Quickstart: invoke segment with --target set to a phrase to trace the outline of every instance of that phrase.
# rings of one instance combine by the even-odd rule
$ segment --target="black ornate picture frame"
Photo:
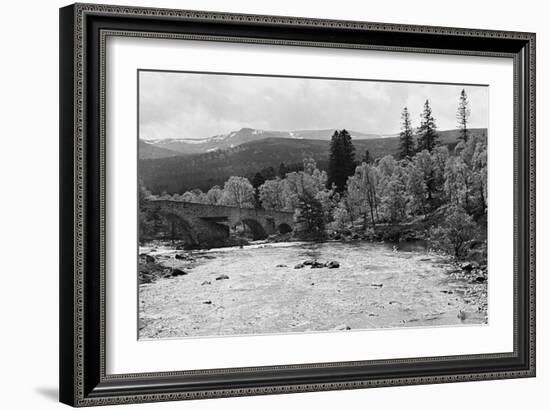
[[[60,9],[60,211],[61,215],[60,296],[60,401],[75,406],[85,406],[268,394],[529,377],[535,377],[535,34],[531,33],[297,18],[83,4],[76,4]],[[105,211],[105,95],[105,41],[110,36],[211,40],[228,42],[375,50],[511,58],[514,66],[514,220],[514,291],[514,352],[389,360],[382,359],[363,361],[360,357],[352,362],[280,365],[275,366],[198,370],[175,370],[168,372],[108,375],[105,370],[105,275],[105,233],[108,222]]]

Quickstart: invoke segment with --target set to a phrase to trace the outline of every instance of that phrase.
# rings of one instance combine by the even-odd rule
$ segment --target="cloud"
[[[409,107],[415,127],[418,123],[424,101],[429,98],[439,130],[456,128],[456,110],[460,91],[465,88],[469,98],[471,111],[470,127],[488,127],[488,88],[483,86],[406,83],[393,82],[297,78],[142,71],[140,75],[139,99],[140,103],[140,137],[150,139],[177,138],[202,138],[225,133],[245,127],[269,130],[285,130],[342,128],[369,133],[394,133],[400,130],[400,114],[404,106]]]

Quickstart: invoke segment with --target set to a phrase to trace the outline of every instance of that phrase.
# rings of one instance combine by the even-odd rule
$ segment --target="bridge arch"
[[[261,223],[254,219],[250,218],[242,218],[241,223],[247,227],[250,231],[252,235],[253,241],[260,240],[267,238],[267,234],[265,229],[264,228]]]
[[[178,213],[168,210],[161,210],[160,213],[166,221],[166,226],[164,229],[164,238],[167,240],[182,242],[187,246],[193,247],[199,244],[199,236],[193,225],[184,217]]]
[[[281,234],[284,234],[292,232],[292,227],[288,224],[284,222],[277,226],[277,232]]]

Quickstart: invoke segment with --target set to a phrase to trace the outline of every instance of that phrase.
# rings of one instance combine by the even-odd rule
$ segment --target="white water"
[[[353,243],[282,243],[268,244],[260,242],[249,246],[190,252],[193,263],[172,258],[179,252],[169,248],[143,248],[139,251],[158,256],[165,265],[185,269],[189,274],[140,286],[140,337],[151,338],[247,334],[282,333],[302,331],[326,331],[340,328],[361,329],[412,326],[436,326],[470,324],[482,324],[486,322],[486,309],[480,307],[486,300],[486,284],[475,285],[449,274],[457,269],[445,258],[428,252],[421,245],[410,243],[397,245],[382,243],[359,242]],[[338,261],[341,268],[297,269],[293,267],[305,260]],[[226,274],[230,279],[215,280],[222,274]]]

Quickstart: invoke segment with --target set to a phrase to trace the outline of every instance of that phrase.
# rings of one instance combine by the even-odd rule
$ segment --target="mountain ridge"
[[[230,132],[226,134],[220,134],[205,138],[194,139],[184,138],[174,138],[155,140],[151,140],[139,139],[148,150],[144,152],[143,157],[140,150],[140,158],[158,158],[154,154],[162,155],[162,151],[154,152],[154,147],[170,151],[166,153],[166,157],[171,157],[174,151],[180,155],[195,154],[201,154],[209,152],[231,148],[245,143],[268,138],[285,138],[329,141],[334,133],[335,129],[300,130],[284,131],[264,130],[245,127],[239,130]],[[359,131],[348,130],[353,139],[358,140],[392,137],[395,135],[386,135],[358,132]]]

